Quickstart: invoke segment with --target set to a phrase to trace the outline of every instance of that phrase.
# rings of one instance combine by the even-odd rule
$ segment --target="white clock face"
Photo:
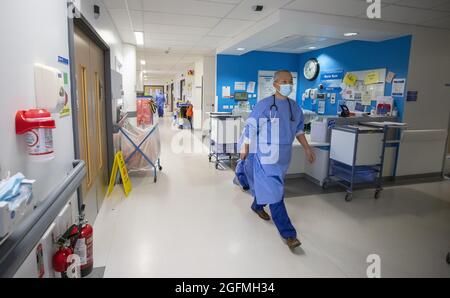
[[[309,80],[313,80],[317,77],[319,70],[319,64],[317,60],[313,59],[307,61],[304,67],[304,74],[305,78]]]

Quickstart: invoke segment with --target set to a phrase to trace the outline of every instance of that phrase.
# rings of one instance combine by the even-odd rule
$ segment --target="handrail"
[[[13,277],[19,268],[40,240],[44,234],[70,199],[80,186],[86,174],[85,161],[77,160],[73,162],[74,168],[56,188],[51,192],[47,196],[41,205],[40,205],[20,223],[9,237],[0,247],[0,278],[6,278]]]

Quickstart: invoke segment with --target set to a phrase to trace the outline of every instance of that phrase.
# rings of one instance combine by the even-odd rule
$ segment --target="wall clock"
[[[311,81],[315,80],[318,76],[320,71],[320,66],[318,60],[314,58],[311,58],[313,59],[309,59],[305,64],[304,69],[304,76],[307,80]]]

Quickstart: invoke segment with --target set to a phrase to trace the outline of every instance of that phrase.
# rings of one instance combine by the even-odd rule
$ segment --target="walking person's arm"
[[[316,156],[314,152],[310,146],[306,138],[304,133],[299,133],[296,138],[300,143],[304,149],[306,157],[310,163],[314,163],[316,159]]]

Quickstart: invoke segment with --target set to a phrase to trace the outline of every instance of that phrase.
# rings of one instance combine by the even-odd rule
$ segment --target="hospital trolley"
[[[346,192],[345,200],[350,202],[353,198],[353,191],[357,188],[375,188],[375,192],[374,196],[377,200],[382,190],[383,178],[383,167],[386,145],[387,127],[383,128],[360,124],[358,125],[352,125],[338,126],[332,129],[330,151],[330,158],[328,171],[328,175],[322,187],[326,188],[330,183],[336,183],[345,188]]]
[[[209,113],[210,117],[210,144],[209,161],[211,162],[213,157],[215,160],[215,166],[218,170],[222,161],[227,160],[232,161],[234,157],[237,161],[239,155],[238,144],[241,133],[241,116],[230,113],[213,113]]]
[[[134,118],[127,115],[115,126],[114,140],[116,149],[122,151],[124,155],[126,164],[129,171],[152,171],[155,184],[157,181],[157,169],[162,172],[162,168],[160,160],[161,146],[159,128],[155,113],[154,125],[148,125],[140,127],[134,125],[131,119]]]

